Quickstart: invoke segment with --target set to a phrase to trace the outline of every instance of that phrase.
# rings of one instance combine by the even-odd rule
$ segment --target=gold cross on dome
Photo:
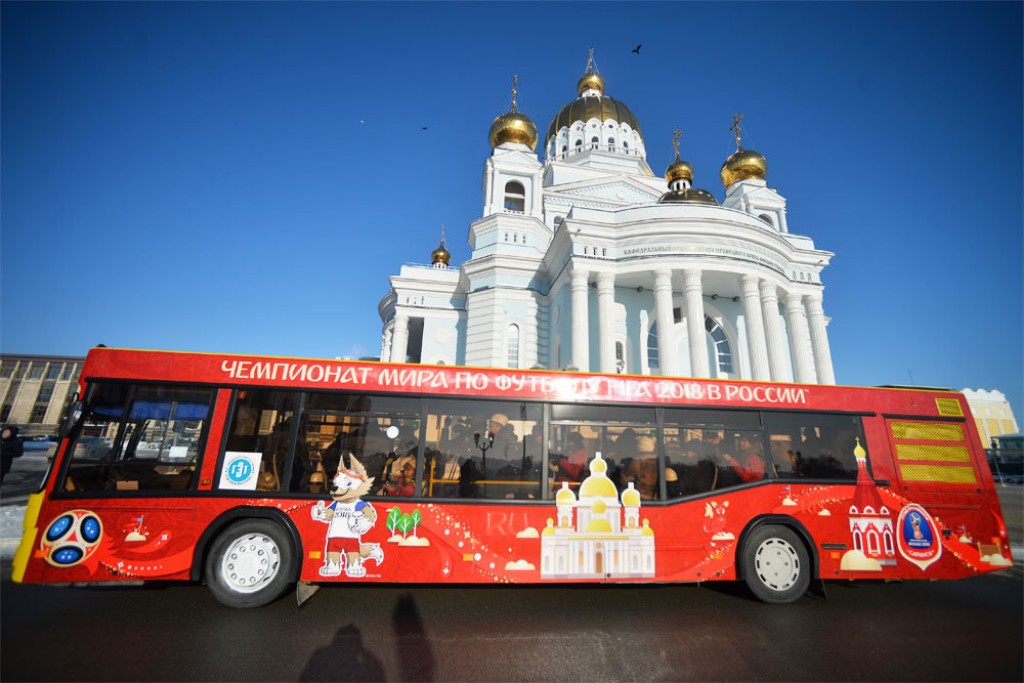
[[[676,160],[680,160],[679,145],[679,141],[681,137],[682,133],[681,129],[676,129],[673,136],[672,145],[675,151],[675,156]]]
[[[740,124],[745,116],[737,113],[733,115],[733,123],[729,130],[734,133],[736,140],[737,148],[741,150],[741,135],[740,137],[741,129]]]
[[[512,112],[517,112],[517,85],[518,75],[514,73],[512,88],[512,103],[511,108]]]
[[[593,72],[595,67],[594,62],[594,48],[590,48],[589,53],[587,67],[587,72]]]

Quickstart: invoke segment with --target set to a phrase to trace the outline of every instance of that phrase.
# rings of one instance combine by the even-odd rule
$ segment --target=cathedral
[[[789,231],[785,198],[767,184],[766,157],[742,146],[740,115],[733,117],[736,151],[723,162],[720,175],[725,197],[693,186],[693,167],[680,156],[678,131],[674,139],[675,159],[660,177],[648,166],[641,124],[627,105],[611,97],[591,58],[577,85],[577,95],[553,116],[542,141],[532,120],[517,109],[515,80],[510,111],[497,117],[490,128],[491,156],[484,162],[482,215],[469,228],[470,259],[453,266],[442,235],[430,265],[403,265],[378,307],[383,324],[381,357],[383,361],[510,368],[566,369],[593,372],[835,384],[820,277],[833,253],[816,249],[811,238]],[[542,142],[543,161],[535,150]]]

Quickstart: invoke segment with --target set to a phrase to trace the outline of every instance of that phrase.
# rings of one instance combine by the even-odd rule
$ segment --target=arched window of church
[[[730,344],[724,331],[711,317],[705,316],[705,327],[715,346],[719,374],[730,374],[734,373]],[[656,374],[660,366],[660,361],[658,343],[658,324],[656,320],[651,325],[647,339],[647,348],[648,368],[652,374]],[[675,322],[682,322],[678,318]]]
[[[513,180],[506,183],[505,188],[505,193],[504,208],[508,210],[521,212],[525,212],[525,189],[522,183]]]
[[[607,141],[609,150],[611,151],[615,151],[615,139],[611,137],[609,137]]]
[[[508,328],[508,345],[507,349],[508,355],[508,368],[519,368],[519,352],[520,330],[518,324],[510,324]]]
[[[575,143],[575,151],[578,152],[582,150],[583,143],[582,139],[577,139]]]
[[[774,227],[774,222],[772,218],[769,214],[765,213],[759,215],[759,218]]]
[[[721,373],[733,373],[733,366],[730,345],[724,331],[712,318],[705,316],[705,327],[715,346],[718,364],[718,368]]]
[[[629,146],[628,141],[623,141],[623,148],[624,152],[628,153],[629,149]]]
[[[651,324],[647,340],[647,354],[649,371],[653,374],[657,374],[660,367],[660,361],[657,330],[657,321]]]
[[[593,149],[598,149],[599,143],[599,137],[595,136],[591,138],[592,148]]]

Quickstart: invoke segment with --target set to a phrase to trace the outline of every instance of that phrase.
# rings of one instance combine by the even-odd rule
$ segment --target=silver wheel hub
[[[274,579],[280,568],[280,551],[273,539],[263,534],[248,534],[235,539],[221,558],[220,571],[226,586],[239,593],[253,593],[263,588]]]
[[[782,592],[791,588],[797,583],[802,570],[799,557],[796,550],[790,543],[778,538],[771,538],[760,544],[755,553],[755,570],[758,577],[765,586],[774,591]]]

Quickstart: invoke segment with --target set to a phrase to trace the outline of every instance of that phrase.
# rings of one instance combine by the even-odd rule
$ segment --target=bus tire
[[[810,584],[811,568],[807,549],[798,534],[788,527],[773,525],[763,525],[752,530],[743,544],[742,575],[747,585],[756,597],[767,603],[787,603],[795,601],[805,594]]]
[[[209,590],[218,601],[227,606],[239,608],[257,607],[270,603],[281,595],[291,583],[294,572],[294,560],[289,536],[279,523],[265,519],[247,519],[232,524],[217,536],[206,557],[205,576]]]

